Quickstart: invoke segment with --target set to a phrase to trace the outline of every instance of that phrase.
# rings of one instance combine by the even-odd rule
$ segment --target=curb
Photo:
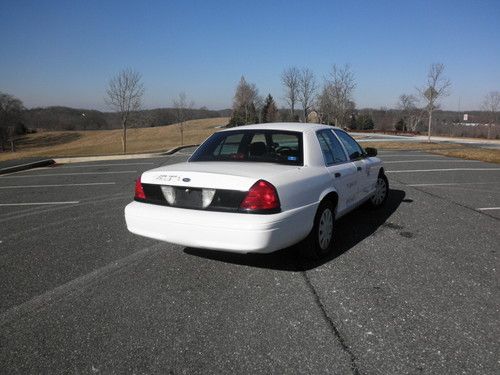
[[[52,159],[43,159],[43,160],[17,165],[10,167],[0,169],[0,175],[3,174],[11,173],[30,169],[39,167],[43,167],[51,165],[55,163],[56,162]]]
[[[180,146],[173,148],[163,153],[158,154],[160,155],[171,155],[183,149],[193,147],[197,147],[200,145],[198,144],[191,144],[193,145],[188,145]]]
[[[94,156],[73,157],[69,157],[53,158],[57,164],[67,164],[85,162],[97,161],[120,160],[142,159],[145,158],[152,158],[160,156],[162,154],[154,153],[147,154],[138,154],[116,155]]]
[[[67,164],[74,163],[95,161],[118,160],[152,158],[162,156],[166,156],[174,154],[182,149],[199,146],[199,144],[194,144],[192,145],[179,146],[164,152],[149,153],[143,154],[130,154],[124,155],[120,154],[116,155],[92,156],[76,157],[65,157],[50,159],[46,159],[14,166],[0,169],[0,175],[3,174],[10,173],[32,168],[48,166],[54,164]]]

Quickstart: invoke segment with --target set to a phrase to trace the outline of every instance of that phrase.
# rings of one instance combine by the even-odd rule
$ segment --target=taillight
[[[135,187],[135,192],[134,199],[146,199],[146,196],[143,187],[141,183],[141,179],[139,176],[136,180]]]
[[[260,212],[263,211],[272,211],[277,212],[280,208],[280,204],[278,196],[276,189],[273,185],[268,182],[263,180],[259,180],[251,187],[246,196],[240,205],[240,209],[246,211]]]

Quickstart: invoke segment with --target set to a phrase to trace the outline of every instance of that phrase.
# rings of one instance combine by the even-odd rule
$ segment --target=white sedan
[[[164,166],[144,172],[136,181],[134,201],[125,207],[125,216],[128,230],[135,234],[185,246],[245,253],[253,252],[268,253],[290,246],[304,240],[302,246],[314,257],[321,257],[333,249],[334,221],[365,202],[377,207],[383,204],[387,198],[389,188],[381,160],[375,157],[378,152],[374,149],[363,150],[355,140],[341,129],[325,125],[292,123],[271,123],[226,129],[215,133],[199,146],[187,162]]]

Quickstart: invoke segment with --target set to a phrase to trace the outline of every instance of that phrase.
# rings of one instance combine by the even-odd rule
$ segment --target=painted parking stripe
[[[444,169],[430,169],[408,170],[404,170],[386,171],[386,173],[406,173],[427,172],[435,172],[456,171],[500,171],[500,168],[448,168]]]
[[[131,170],[127,171],[120,171],[98,172],[92,172],[70,173],[65,173],[47,174],[25,175],[12,175],[0,177],[0,179],[13,178],[23,178],[44,177],[64,176],[85,175],[94,175],[107,174],[105,175],[112,174],[137,173],[137,170]]]
[[[500,210],[500,207],[487,207],[485,208],[479,208],[477,209],[481,211],[496,210]]]
[[[20,203],[14,203],[0,204],[0,206],[21,206],[40,205],[56,205],[73,204],[77,204],[80,202],[78,201],[67,201],[65,202],[40,202]]]
[[[408,160],[388,161],[384,161],[384,164],[404,163],[428,162],[468,162],[477,163],[481,161],[471,160],[464,160],[456,159],[458,160],[452,159],[425,159],[420,160]]]
[[[436,186],[446,186],[465,185],[485,185],[496,184],[500,184],[500,180],[499,182],[488,182],[480,183],[482,182],[462,183],[441,183],[413,184],[408,184],[407,186],[413,187],[417,187]]]
[[[414,156],[421,157],[435,157],[440,155],[427,154],[421,153],[414,153],[410,154],[404,153],[388,153],[378,152],[378,156],[387,157],[416,157]]]
[[[113,185],[117,183],[115,182],[104,182],[100,183],[92,183],[70,184],[60,184],[38,185],[27,185],[5,186],[0,186],[0,189],[9,189],[16,188],[14,189],[25,188],[35,188],[54,187],[58,187],[79,186],[93,186],[98,185],[96,186],[105,185]]]

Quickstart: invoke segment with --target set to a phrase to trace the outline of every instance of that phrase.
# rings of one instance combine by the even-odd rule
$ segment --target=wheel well
[[[378,176],[380,176],[385,174],[383,166],[382,168],[380,168]]]
[[[330,201],[334,207],[335,209],[338,203],[338,196],[336,192],[330,192],[323,198],[322,202],[326,200]]]

